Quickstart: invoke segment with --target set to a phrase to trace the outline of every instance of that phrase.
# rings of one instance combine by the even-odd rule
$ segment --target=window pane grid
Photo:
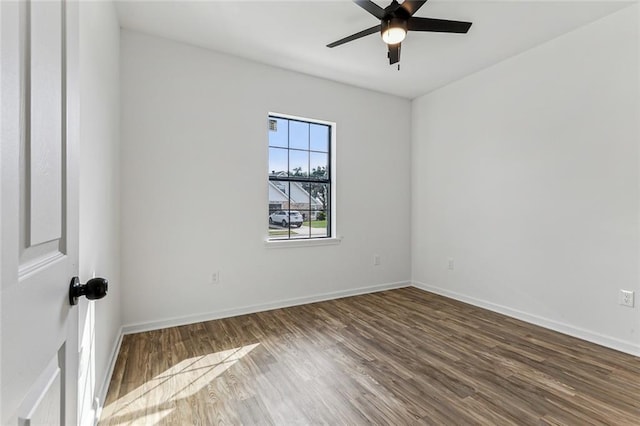
[[[274,240],[283,239],[306,239],[331,237],[331,210],[330,129],[329,125],[279,117],[269,116],[270,123],[269,148],[269,238]],[[272,120],[276,120],[277,126],[272,126]],[[274,136],[274,132],[279,134]]]

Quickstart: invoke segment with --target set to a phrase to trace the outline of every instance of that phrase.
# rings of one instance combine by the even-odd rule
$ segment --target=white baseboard
[[[640,346],[631,342],[614,338],[595,332],[535,315],[483,300],[461,294],[456,292],[415,281],[413,281],[413,286],[419,289],[463,302],[505,315],[520,320],[587,341],[636,356],[640,356]]]
[[[110,383],[121,346],[124,333],[121,327],[118,333],[118,336],[110,354],[108,367],[103,378],[102,384],[99,389],[96,396],[98,400],[97,408],[95,406],[95,420],[94,425],[97,425],[101,415],[102,409],[103,409]]]
[[[336,299],[358,295],[406,287],[411,285],[409,281],[402,281],[358,288],[295,298],[279,300],[263,304],[251,305],[243,307],[222,310],[183,317],[179,317],[147,322],[127,325],[123,326],[122,331],[123,334],[129,334],[160,329],[231,317],[265,311]]]

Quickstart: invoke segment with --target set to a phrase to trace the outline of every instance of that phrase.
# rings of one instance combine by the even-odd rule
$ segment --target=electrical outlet
[[[621,289],[619,295],[619,304],[625,306],[629,307],[633,307],[634,305],[634,293],[633,291],[625,290]]]
[[[448,258],[448,269],[450,270],[454,270],[454,259],[452,258]]]
[[[211,284],[219,284],[220,280],[219,271],[216,271],[211,274]]]
[[[380,255],[376,254],[374,254],[373,259],[373,265],[375,266],[379,266],[381,262],[380,259]]]

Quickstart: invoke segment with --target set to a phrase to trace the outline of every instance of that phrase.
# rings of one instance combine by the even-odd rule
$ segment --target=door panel
[[[1,403],[0,424],[5,425],[52,423],[77,424],[78,312],[68,304],[68,287],[72,277],[77,274],[78,218],[77,146],[78,138],[77,30],[78,26],[77,2],[23,0],[14,2],[0,2],[2,107],[0,162],[1,287],[0,334],[2,340],[0,360]]]
[[[22,25],[21,57],[24,66],[22,87],[23,99],[23,140],[20,146],[20,197],[21,201],[20,248],[20,264],[19,275],[21,279],[63,256],[65,247],[65,239],[63,233],[63,164],[62,154],[67,142],[63,133],[65,108],[63,93],[66,85],[62,78],[64,53],[62,47],[64,42],[63,25],[64,4],[60,1],[36,1],[23,4],[20,14]]]
[[[29,5],[28,76],[26,83],[27,95],[24,100],[30,105],[26,125],[28,129],[26,143],[28,153],[26,169],[28,178],[25,187],[29,192],[29,205],[26,211],[29,218],[28,234],[31,246],[61,238],[62,226],[62,123],[63,104],[62,99],[63,85],[62,76],[63,52],[62,47],[63,5],[62,1],[34,1]]]
[[[60,401],[62,393],[62,376],[57,355],[50,362],[34,385],[32,390],[27,396],[23,402],[19,412],[18,422],[20,426],[54,425],[59,423],[62,417]]]

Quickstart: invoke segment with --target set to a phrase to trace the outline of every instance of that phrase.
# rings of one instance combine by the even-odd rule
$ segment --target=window
[[[306,239],[327,238],[331,237],[331,151],[332,125],[327,123],[288,117],[269,115],[269,215],[268,224],[270,240]]]

